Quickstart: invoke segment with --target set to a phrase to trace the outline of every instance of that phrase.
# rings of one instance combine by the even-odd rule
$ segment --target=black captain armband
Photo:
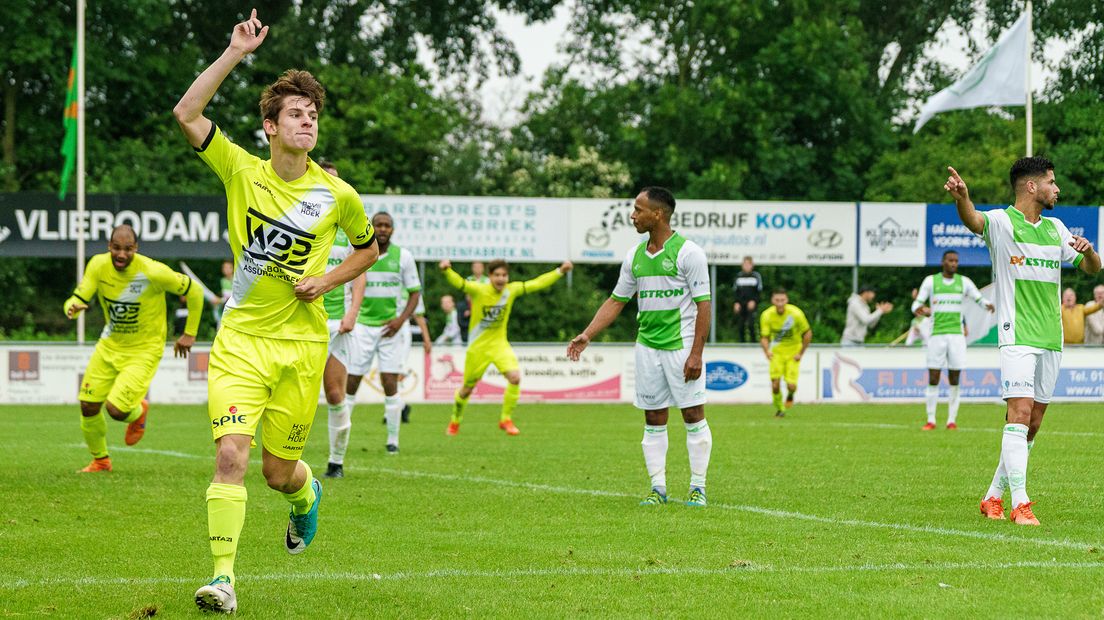
[[[372,235],[368,240],[362,244],[352,243],[350,244],[356,249],[366,249],[372,245],[376,238],[374,231]]]
[[[210,131],[207,136],[199,147],[193,147],[195,152],[202,152],[206,150],[209,146],[214,137],[217,128],[216,124],[212,122]]]

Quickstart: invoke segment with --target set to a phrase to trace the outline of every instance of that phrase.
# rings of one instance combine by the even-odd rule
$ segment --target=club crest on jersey
[[[247,212],[246,221],[248,245],[242,248],[243,252],[255,260],[262,262],[271,262],[291,273],[302,276],[307,259],[317,235],[307,232],[289,224],[272,219],[250,207]]]
[[[673,271],[675,268],[675,263],[669,257],[665,257],[661,264],[664,271]]]

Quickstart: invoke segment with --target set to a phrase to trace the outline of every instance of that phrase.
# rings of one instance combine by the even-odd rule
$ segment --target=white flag
[[[1003,33],[995,45],[957,82],[933,96],[922,107],[914,129],[914,134],[933,116],[940,112],[957,109],[965,109],[988,106],[1025,105],[1027,76],[1028,15],[1026,11],[1008,30]]]

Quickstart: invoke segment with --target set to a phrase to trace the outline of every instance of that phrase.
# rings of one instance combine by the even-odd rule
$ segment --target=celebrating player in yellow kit
[[[524,282],[509,282],[509,265],[503,260],[493,260],[487,266],[489,283],[466,280],[452,269],[450,261],[444,260],[439,264],[450,284],[468,295],[471,300],[471,324],[465,361],[463,384],[456,394],[451,420],[446,431],[448,435],[457,435],[467,402],[476,384],[492,363],[508,382],[505,389],[499,427],[509,435],[516,435],[520,432],[511,418],[520,394],[520,375],[517,358],[507,339],[507,325],[513,303],[519,296],[549,288],[573,267],[567,260],[554,270]]]
[[[761,345],[765,355],[770,362],[769,374],[772,386],[772,397],[777,417],[784,417],[786,410],[792,407],[798,381],[800,362],[812,339],[812,331],[803,311],[788,302],[788,295],[785,289],[777,288],[772,292],[771,301],[772,307],[767,309],[761,314],[760,323]],[[781,391],[781,382],[784,378],[788,390],[784,406]]]
[[[210,546],[214,561],[214,578],[195,592],[195,603],[204,611],[233,612],[237,607],[234,566],[248,496],[244,482],[251,442],[262,419],[262,471],[269,487],[282,493],[291,510],[283,544],[290,555],[303,552],[316,536],[322,487],[301,457],[314,420],[328,349],[328,330],[322,296],[364,272],[378,257],[374,234],[355,189],[312,162],[306,154],[315,147],[325,90],[309,72],[289,70],[262,92],[260,103],[264,133],[270,145],[271,158],[264,161],[232,143],[202,112],[232,69],[260,45],[268,33],[253,11],[249,19],[235,26],[229,46],[215,62],[198,76],[173,111],[190,144],[226,187],[228,238],[234,257],[233,287],[210,355],[208,408],[216,447],[216,472],[206,492]],[[353,250],[341,264],[326,272],[327,262],[338,228],[345,231]]]
[[[112,419],[128,423],[125,439],[127,445],[135,445],[144,435],[149,405],[145,398],[164,351],[166,335],[166,293],[186,296],[188,315],[184,332],[176,342],[174,349],[177,356],[186,357],[195,341],[204,299],[201,286],[190,278],[153,259],[137,254],[138,244],[133,227],[124,224],[116,227],[109,238],[108,252],[91,257],[79,286],[63,306],[66,314],[71,320],[87,308],[93,296],[98,295],[105,318],[105,326],[87,367],[80,388],[81,427],[93,461],[80,472],[113,471],[106,440],[107,424],[100,407],[105,406]]]

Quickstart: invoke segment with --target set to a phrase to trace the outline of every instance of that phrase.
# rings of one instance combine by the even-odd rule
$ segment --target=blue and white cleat
[[[685,502],[686,506],[695,507],[705,507],[707,504],[706,496],[704,491],[705,490],[699,487],[691,487],[688,500]]]
[[[303,552],[312,542],[317,532],[319,507],[322,497],[322,485],[316,478],[311,481],[316,494],[316,498],[309,512],[301,515],[296,515],[292,509],[285,539],[285,543],[287,552],[294,555]]]
[[[195,602],[200,611],[229,614],[235,612],[237,608],[235,591],[228,576],[220,575],[207,584],[198,589],[195,594]]]

